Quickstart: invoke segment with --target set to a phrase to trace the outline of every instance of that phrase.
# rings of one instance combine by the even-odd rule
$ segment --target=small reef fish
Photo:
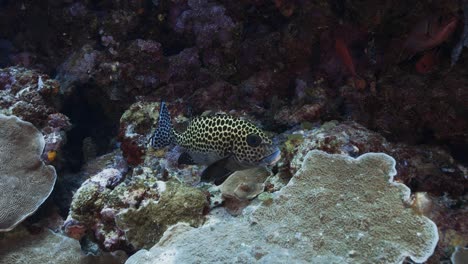
[[[407,57],[411,57],[415,54],[424,51],[432,49],[438,46],[448,39],[452,34],[455,30],[457,25],[458,19],[454,16],[433,16],[424,20],[423,20],[416,24],[406,40],[403,45],[404,52],[406,53]]]
[[[342,38],[337,37],[336,39],[335,37],[335,49],[339,57],[346,68],[352,76],[355,88],[362,89],[365,87],[365,82],[362,78],[357,75],[353,59],[345,42]]]
[[[343,39],[339,38],[335,38],[335,48],[341,60],[353,77],[357,76],[353,60],[351,56],[348,48]]]
[[[162,101],[158,122],[158,126],[151,138],[151,146],[155,149],[159,149],[172,144],[176,144],[182,147],[184,150],[178,159],[178,164],[187,164],[191,165],[196,164],[209,166],[202,172],[201,181],[214,181],[215,184],[219,185],[231,174],[235,171],[275,164],[280,158],[280,150],[265,133],[250,122],[234,117],[227,115],[218,115],[199,117],[192,120],[185,131],[181,133],[174,130],[172,124],[170,115],[168,110],[166,104]]]

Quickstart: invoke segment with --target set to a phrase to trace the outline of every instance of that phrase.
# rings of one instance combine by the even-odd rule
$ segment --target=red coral
[[[80,240],[85,234],[87,230],[87,228],[83,225],[81,224],[77,221],[73,219],[66,221],[63,226],[64,230],[64,233],[68,236],[77,240]]]
[[[145,144],[141,143],[145,141],[144,136],[138,135],[131,137],[125,136],[126,124],[121,124],[119,133],[118,138],[121,143],[120,147],[123,153],[123,155],[129,165],[135,166],[141,164],[143,161],[143,157],[145,154],[146,149]]]

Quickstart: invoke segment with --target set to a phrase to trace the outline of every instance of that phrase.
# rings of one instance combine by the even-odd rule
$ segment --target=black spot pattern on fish
[[[242,162],[252,163],[257,161],[264,157],[265,151],[260,144],[272,145],[272,141],[266,135],[263,131],[259,129],[253,124],[247,121],[234,117],[226,115],[214,115],[216,116],[200,117],[193,120],[184,133],[174,133],[177,143],[183,147],[197,152],[206,153],[214,152],[222,156],[229,154],[235,154],[238,160]],[[256,135],[260,141],[257,146],[250,146],[247,141],[248,135]]]
[[[173,137],[173,132],[171,120],[166,104],[163,102],[161,105],[160,113],[158,123],[158,127],[155,131],[152,137],[151,142],[152,147],[156,149],[159,149],[168,145],[172,143],[174,138]]]

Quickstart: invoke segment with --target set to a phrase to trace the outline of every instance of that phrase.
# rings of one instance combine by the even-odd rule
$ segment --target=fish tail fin
[[[175,137],[171,121],[171,118],[165,102],[161,102],[160,107],[160,111],[158,121],[158,127],[154,132],[151,138],[151,146],[155,149],[160,149],[173,143],[175,143]]]

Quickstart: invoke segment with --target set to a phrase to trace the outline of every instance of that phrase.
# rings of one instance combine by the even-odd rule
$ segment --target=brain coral
[[[172,263],[199,263],[204,262],[231,263],[402,263],[406,256],[417,262],[424,262],[433,252],[438,240],[437,228],[434,223],[427,218],[416,213],[404,204],[404,200],[409,198],[409,190],[405,185],[393,182],[393,177],[396,173],[394,159],[386,154],[376,153],[365,154],[356,159],[345,155],[329,154],[315,150],[309,152],[305,157],[301,168],[287,185],[276,194],[272,202],[246,208],[244,217],[234,217],[212,214],[206,224],[198,228],[191,228],[183,224],[175,225],[165,233],[161,241],[148,251],[141,250],[128,259],[127,264]]]
[[[4,115],[0,114],[0,208],[0,231],[9,231],[28,216],[34,213],[50,194],[55,183],[56,177],[55,169],[51,166],[44,165],[40,158],[45,144],[43,136],[31,123],[23,121],[15,116],[8,117]]]

